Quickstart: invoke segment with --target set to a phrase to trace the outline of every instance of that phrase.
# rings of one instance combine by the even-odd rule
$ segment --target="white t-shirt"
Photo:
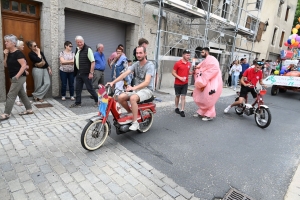
[[[230,71],[231,71],[231,74],[235,76],[239,76],[242,70],[242,66],[240,65],[233,65]]]

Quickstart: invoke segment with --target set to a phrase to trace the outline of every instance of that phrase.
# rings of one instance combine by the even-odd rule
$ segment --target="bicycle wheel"
[[[107,138],[109,131],[109,127],[107,123],[103,124],[102,125],[102,120],[99,120],[95,121],[89,121],[84,128],[81,135],[81,144],[83,148],[90,151],[95,150],[101,147]]]
[[[144,110],[143,112],[145,116],[146,116],[148,117],[143,121],[145,122],[140,123],[139,128],[137,131],[143,133],[148,131],[151,127],[153,123],[154,117],[154,116],[151,110]],[[146,115],[150,115],[148,116]]]
[[[258,127],[259,126],[261,128],[265,128],[269,126],[271,122],[271,113],[269,109],[264,107],[261,107],[256,109],[254,115],[255,121]]]

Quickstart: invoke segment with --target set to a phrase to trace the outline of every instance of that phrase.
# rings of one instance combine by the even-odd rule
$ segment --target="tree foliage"
[[[294,18],[293,27],[294,27],[299,23],[300,24],[298,20],[298,19],[300,16],[300,0],[298,0],[298,2],[295,14]],[[300,32],[299,30],[298,35],[300,35],[299,31]]]

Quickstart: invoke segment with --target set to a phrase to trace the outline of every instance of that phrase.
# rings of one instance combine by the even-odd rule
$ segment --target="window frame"
[[[285,34],[285,30],[282,30],[281,35],[280,42],[279,43],[279,47],[282,48]]]
[[[277,33],[279,29],[279,27],[277,26],[275,26],[273,32],[271,43],[271,46],[275,46],[277,38]]]

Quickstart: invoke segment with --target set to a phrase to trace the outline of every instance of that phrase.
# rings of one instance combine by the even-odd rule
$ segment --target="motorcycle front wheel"
[[[261,128],[266,128],[270,125],[271,121],[271,113],[269,109],[269,108],[262,107],[255,109],[254,118],[257,125],[258,126]]]
[[[109,127],[107,123],[103,124],[102,125],[102,120],[98,120],[94,121],[89,121],[84,128],[81,135],[81,144],[84,149],[91,151],[95,150],[101,147],[107,138],[109,131]]]

